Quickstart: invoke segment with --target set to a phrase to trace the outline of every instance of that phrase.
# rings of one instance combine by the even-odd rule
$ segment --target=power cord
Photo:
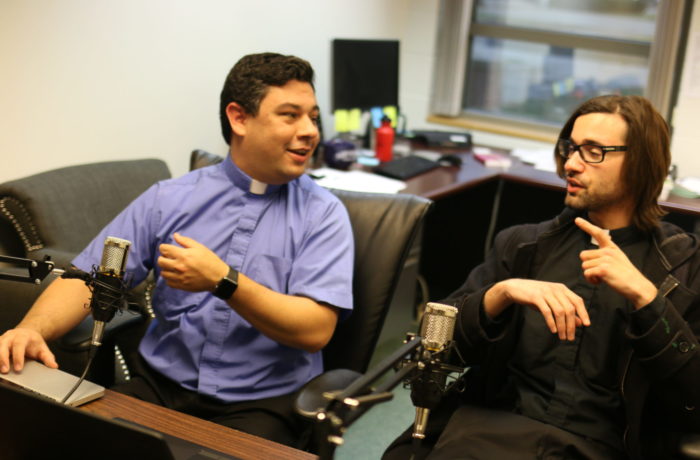
[[[74,393],[84,380],[91,366],[93,359],[97,352],[98,347],[93,345],[90,348],[88,352],[88,359],[86,365],[82,374],[79,379],[76,383],[61,401],[62,404],[65,404]]]

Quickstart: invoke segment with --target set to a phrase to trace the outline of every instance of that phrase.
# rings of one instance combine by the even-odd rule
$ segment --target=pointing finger
[[[607,247],[611,247],[615,246],[612,239],[607,231],[593,224],[585,219],[579,217],[575,219],[576,225],[585,232],[592,236],[598,244],[600,248]]]

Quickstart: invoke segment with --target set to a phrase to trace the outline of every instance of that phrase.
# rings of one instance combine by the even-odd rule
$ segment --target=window
[[[636,94],[648,97],[662,114],[670,115],[681,56],[679,49],[690,8],[689,2],[682,0],[442,0],[432,106],[435,121],[551,141],[561,126],[580,103],[600,94]]]

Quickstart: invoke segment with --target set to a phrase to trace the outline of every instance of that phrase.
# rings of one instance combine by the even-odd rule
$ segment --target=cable
[[[125,288],[124,281],[118,278],[114,278],[118,286],[113,286],[101,279],[96,266],[93,266],[91,275],[85,279],[85,283],[89,288],[92,294],[91,307],[94,317],[96,311],[107,317],[99,320],[105,323],[111,319],[116,311],[121,311],[120,307],[125,301]],[[65,404],[85,379],[88,373],[94,358],[98,350],[98,345],[95,345],[94,332],[93,333],[93,342],[88,351],[88,358],[83,372],[79,379],[73,387],[63,399],[61,403]]]
[[[93,359],[96,354],[98,347],[91,346],[88,355],[88,360],[86,364],[85,368],[82,374],[79,379],[73,387],[68,393],[62,400],[61,403],[65,405],[68,400],[74,393],[80,385],[84,380],[91,366]]]

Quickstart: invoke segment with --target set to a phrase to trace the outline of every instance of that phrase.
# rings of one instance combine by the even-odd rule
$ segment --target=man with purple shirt
[[[346,210],[334,196],[311,181],[303,172],[319,140],[318,113],[311,66],[303,59],[271,53],[244,56],[230,71],[221,94],[220,114],[224,138],[230,146],[230,155],[220,164],[193,171],[187,175],[155,184],[122,211],[72,263],[85,272],[99,262],[105,237],[116,236],[133,242],[126,269],[136,285],[153,269],[157,279],[153,301],[156,316],[141,342],[133,379],[114,390],[293,446],[301,435],[292,410],[293,395],[306,382],[323,371],[321,350],[330,339],[341,311],[348,315],[352,307],[353,239]],[[22,368],[25,357],[39,360],[50,367],[58,367],[46,343],[70,330],[88,314],[89,290],[80,280],[58,279],[49,286],[20,324],[0,337],[0,372]]]

